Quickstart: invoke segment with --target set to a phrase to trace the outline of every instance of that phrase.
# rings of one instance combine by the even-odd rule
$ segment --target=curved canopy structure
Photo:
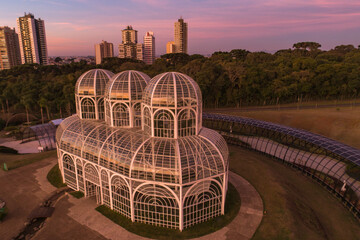
[[[152,180],[157,179],[163,182],[173,183],[177,184],[182,183],[184,184],[210,177],[217,176],[226,172],[227,167],[228,151],[226,142],[217,132],[203,127],[198,136],[190,136],[177,139],[155,138],[142,134],[142,131],[131,129],[122,129],[107,126],[104,122],[83,121],[75,115],[64,120],[65,129],[58,132],[57,137],[59,146],[62,150],[95,163],[102,167],[108,168],[126,177],[138,180]]]
[[[323,148],[340,156],[360,166],[360,150],[350,146],[318,134],[312,133],[308,131],[278,124],[264,121],[236,116],[232,116],[219,114],[214,114],[204,113],[203,116],[206,119],[218,120],[229,121],[240,123],[250,126],[272,130],[281,133],[293,136],[299,139],[306,141]]]
[[[40,147],[41,145],[44,149],[48,150],[56,148],[56,144],[55,137],[56,127],[54,124],[50,123],[44,123],[46,124],[42,124],[31,126],[26,128],[22,134],[22,142],[32,141],[34,140],[38,140],[39,144]]]

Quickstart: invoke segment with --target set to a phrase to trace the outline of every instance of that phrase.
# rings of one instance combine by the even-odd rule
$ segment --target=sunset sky
[[[330,49],[337,45],[344,44],[352,44],[357,47],[360,43],[360,0],[209,0],[128,0],[0,0],[0,26],[16,27],[16,18],[24,15],[24,12],[32,12],[36,18],[43,18],[45,22],[49,56],[84,55],[94,55],[94,44],[104,40],[114,43],[115,55],[117,55],[117,46],[121,41],[121,30],[131,24],[138,32],[138,40],[143,43],[143,37],[146,31],[153,31],[156,39],[156,55],[164,54],[166,50],[166,42],[173,40],[174,23],[181,15],[189,25],[189,53],[209,54],[215,51],[227,51],[240,48],[252,51],[264,51],[273,52],[279,49],[291,48],[293,43],[301,41],[315,41],[322,44],[322,49]]]

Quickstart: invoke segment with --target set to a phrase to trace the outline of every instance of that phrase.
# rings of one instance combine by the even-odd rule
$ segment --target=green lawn
[[[332,195],[323,188],[317,183],[311,179],[275,160],[253,151],[246,150],[236,146],[229,146],[230,150],[230,169],[247,179],[257,190],[260,194],[263,200],[266,213],[259,228],[255,234],[253,239],[345,239],[359,239],[360,233],[360,224],[342,204]]]
[[[39,153],[27,154],[18,154],[0,153],[0,162],[1,168],[3,168],[3,164],[6,163],[8,170],[14,169],[35,162],[40,161],[46,158],[52,157],[56,157],[56,150],[51,150],[53,151],[48,151]]]
[[[48,172],[47,177],[48,181],[55,187],[58,188],[66,186],[67,185],[63,183],[63,181],[60,170],[58,166],[58,164],[57,164]]]
[[[84,198],[84,193],[80,191],[74,191],[69,193],[71,194],[71,195],[78,199],[82,198],[83,196]]]
[[[137,234],[144,237],[159,239],[185,239],[197,237],[205,235],[218,230],[225,226],[229,223],[235,218],[238,213],[241,204],[239,195],[236,189],[233,185],[229,183],[225,209],[225,215],[219,216],[213,219],[203,223],[198,224],[192,227],[184,229],[181,233],[178,229],[172,229],[152,226],[152,225],[135,222],[134,224],[131,220],[123,216],[107,207],[102,205],[95,209],[117,224],[121,226],[130,232]]]

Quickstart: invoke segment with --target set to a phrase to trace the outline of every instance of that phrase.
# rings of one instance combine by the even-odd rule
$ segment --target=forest
[[[115,73],[127,70],[138,70],[146,73],[151,77],[163,72],[176,71],[184,73],[192,77],[199,85],[202,91],[204,108],[225,107],[237,107],[275,104],[314,100],[347,99],[359,97],[360,93],[360,49],[350,45],[341,45],[327,51],[320,50],[320,43],[310,42],[294,43],[293,48],[280,50],[272,54],[264,52],[252,52],[242,49],[237,49],[227,52],[214,52],[209,58],[198,54],[189,55],[180,53],[163,55],[155,61],[154,65],[146,65],[142,62],[130,59],[106,58],[101,65],[88,65],[85,61],[63,65],[53,65],[43,66],[35,64],[18,66],[8,70],[0,70],[0,105],[2,114],[29,113],[38,116],[42,115],[48,119],[67,116],[75,112],[74,93],[74,88],[77,78],[86,71],[95,68],[107,69]]]

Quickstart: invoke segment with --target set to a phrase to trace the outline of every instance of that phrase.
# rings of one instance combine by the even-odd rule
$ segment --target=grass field
[[[273,159],[267,157],[256,152],[246,150],[236,146],[229,146],[231,159],[230,162],[230,169],[247,179],[259,192],[264,202],[265,215],[260,226],[255,234],[253,239],[345,239],[359,239],[360,233],[360,224],[342,205],[339,201],[318,184],[311,179]]]
[[[9,170],[23,166],[35,162],[40,161],[46,158],[52,157],[56,158],[56,150],[51,150],[53,151],[48,151],[39,153],[27,154],[14,154],[0,153],[0,167],[3,168],[3,163],[6,163],[8,170]]]
[[[360,148],[360,107],[341,107],[339,108],[324,108],[312,109],[290,110],[268,110],[244,112],[237,111],[236,109],[218,109],[213,112],[252,118],[280,124],[307,130],[311,132],[320,134],[339,141],[354,147]],[[207,112],[212,112],[212,110],[208,110]]]

